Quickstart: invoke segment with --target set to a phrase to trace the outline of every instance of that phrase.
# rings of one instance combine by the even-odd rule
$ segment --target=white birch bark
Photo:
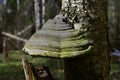
[[[44,15],[45,17],[45,0],[42,0],[42,24],[46,23],[45,22]]]
[[[17,0],[17,10],[21,9],[20,8],[20,0]]]
[[[35,21],[36,33],[38,31],[41,24],[40,21],[40,10],[39,1],[38,0],[34,0],[34,7],[35,17]]]

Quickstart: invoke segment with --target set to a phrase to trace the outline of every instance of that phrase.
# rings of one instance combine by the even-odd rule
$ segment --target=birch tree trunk
[[[39,30],[42,25],[42,0],[34,0],[34,6],[35,18],[35,22],[36,32]]]
[[[44,15],[45,17],[45,0],[42,0],[42,24],[46,23],[45,22]]]
[[[61,0],[65,2],[62,3],[62,10],[64,14],[67,18],[70,23],[74,25],[72,26],[77,30],[81,31],[84,33],[88,33],[87,38],[85,38],[93,41],[93,43],[94,49],[88,54],[86,56],[86,54],[82,56],[73,58],[69,58],[64,60],[65,74],[65,80],[109,80],[109,66],[110,68],[109,61],[109,52],[107,40],[107,0]]]

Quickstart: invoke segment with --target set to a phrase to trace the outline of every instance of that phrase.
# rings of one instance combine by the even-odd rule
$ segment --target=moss
[[[51,46],[53,47],[47,46],[43,46],[31,45],[27,45],[26,43],[25,48],[26,49],[36,50],[40,50],[53,51],[60,52],[61,51],[60,47],[55,47]]]
[[[64,41],[61,43],[61,47],[62,49],[66,48],[70,48],[71,46],[71,48],[80,47],[85,45],[89,45],[90,42],[86,39],[82,38],[84,39],[75,40],[71,41]]]
[[[60,58],[72,58],[73,57],[85,55],[89,53],[93,48],[93,46],[89,46],[87,49],[79,51],[75,51],[71,52],[73,51],[67,52],[69,51],[65,52],[63,51],[61,54]]]
[[[61,42],[62,41],[70,41],[79,40],[86,37],[89,33],[86,33],[76,36],[75,35],[67,38],[62,38]]]
[[[88,53],[90,52],[88,51],[91,51],[93,47],[94,46],[89,46],[87,49],[79,51],[70,51],[64,52],[66,51],[56,52],[49,51],[39,50],[34,50],[30,49],[30,50],[26,48],[26,52],[30,55],[37,56],[52,57],[57,58],[68,58],[78,56],[84,55]]]

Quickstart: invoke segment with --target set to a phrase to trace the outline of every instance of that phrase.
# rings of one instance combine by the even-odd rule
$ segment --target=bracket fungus
[[[91,45],[91,41],[86,38],[86,37],[89,33],[78,31],[80,30],[75,30],[72,26],[67,23],[63,21],[64,17],[64,16],[60,14],[58,15],[54,18],[55,19],[49,20],[43,25],[43,26],[41,30],[40,30],[34,34],[32,36],[29,40],[25,45],[23,49],[26,52],[30,55],[37,56],[51,57],[60,58],[68,58],[77,56],[87,53],[91,50],[92,46]]]

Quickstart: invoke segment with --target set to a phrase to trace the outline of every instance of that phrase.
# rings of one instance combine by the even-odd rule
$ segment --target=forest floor
[[[57,78],[57,80],[63,80],[64,75],[63,74],[64,70],[63,72],[63,60],[54,59],[48,58],[34,57],[27,55],[23,54],[25,55],[20,54],[22,53],[18,51],[13,51],[9,52],[9,57],[8,61],[4,62],[2,62],[2,54],[0,54],[0,80],[25,80],[24,72],[22,64],[22,57],[26,57],[28,61],[34,65],[39,65],[48,66],[50,70],[53,75],[53,76]],[[112,63],[111,65],[111,69],[110,73],[111,75],[111,79],[109,80],[120,80],[120,63]]]
[[[22,55],[21,57],[21,52],[17,51],[13,51],[9,52],[9,57],[8,61],[4,62],[2,62],[2,54],[0,54],[0,80],[25,80],[24,72],[22,64],[22,56],[27,58],[28,61],[34,65],[39,65],[48,66],[50,70],[54,77],[55,77],[59,80],[63,80],[63,68],[61,66],[64,66],[61,64],[61,65],[58,64],[58,60],[61,63],[64,61],[62,60],[60,61],[61,60],[56,59],[44,58],[38,57],[34,57],[27,55]]]

